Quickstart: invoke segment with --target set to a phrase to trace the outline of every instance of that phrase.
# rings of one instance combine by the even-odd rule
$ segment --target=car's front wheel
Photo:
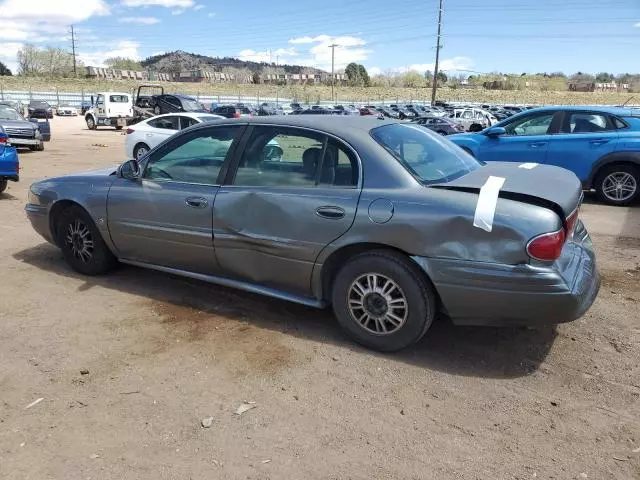
[[[90,116],[89,115],[86,119],[87,128],[90,130],[95,130],[96,128],[96,124],[94,119]]]
[[[33,151],[44,151],[44,143],[45,142],[41,141],[40,142],[38,145],[28,147]]]
[[[5,179],[0,179],[0,193],[2,193],[6,190],[8,185],[8,181]]]
[[[141,159],[150,149],[148,145],[144,143],[140,143],[135,146],[133,153],[134,158],[137,160]]]
[[[370,348],[381,351],[396,351],[406,347],[421,339],[433,322],[436,311],[436,303],[433,287],[417,266],[412,264],[410,260],[402,255],[392,251],[376,250],[357,255],[347,262],[338,273],[333,284],[332,300],[335,316],[342,327],[353,340]]]
[[[601,201],[610,205],[623,206],[628,205],[638,198],[640,194],[640,169],[630,164],[621,164],[607,167],[599,174],[595,184],[596,191]]]
[[[87,275],[97,275],[105,273],[113,268],[117,262],[115,257],[104,242],[100,233],[88,213],[80,207],[72,206],[62,211],[56,221],[56,228],[57,240],[66,261],[77,272]]]

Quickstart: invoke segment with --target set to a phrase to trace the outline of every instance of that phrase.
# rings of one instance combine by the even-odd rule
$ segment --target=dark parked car
[[[359,109],[360,116],[379,116],[380,114],[381,113],[376,110],[376,107],[372,107],[371,106],[367,107],[363,107]]]
[[[28,110],[28,116],[31,118],[49,119],[53,119],[53,109],[48,103],[44,101],[34,100],[29,103]]]
[[[397,112],[385,107],[378,107],[377,106],[376,111],[381,114],[385,117],[393,119],[397,119],[400,117],[399,116],[398,112]]]
[[[254,114],[252,110],[245,106],[226,105],[222,105],[212,109],[210,113],[220,115],[226,118],[251,118]]]
[[[152,101],[154,112],[157,115],[168,113],[183,112],[192,112],[209,113],[205,108],[203,104],[199,102],[194,98],[182,95],[163,94],[161,95],[155,95],[152,97]]]
[[[531,169],[508,163],[485,165],[434,132],[401,122],[349,116],[275,116],[243,121],[223,120],[195,125],[170,137],[138,161],[130,160],[120,166],[32,183],[25,211],[37,233],[60,248],[70,267],[87,276],[106,273],[120,262],[237,288],[319,308],[331,306],[340,325],[357,342],[382,351],[398,350],[418,341],[428,330],[440,309],[457,324],[496,325],[536,325],[571,321],[583,315],[596,299],[600,278],[589,236],[577,213],[583,196],[578,178],[566,169],[544,165]]]
[[[342,111],[318,106],[318,108],[312,108],[295,112],[298,115],[345,115]]]
[[[28,148],[33,151],[40,151],[44,150],[44,138],[39,128],[39,124],[36,119],[26,120],[19,112],[12,108],[4,105],[0,105],[0,125],[8,136],[8,142],[16,148]]]
[[[464,132],[464,127],[451,121],[452,120],[442,117],[424,116],[411,120],[411,122],[425,127],[441,135],[449,135]]]

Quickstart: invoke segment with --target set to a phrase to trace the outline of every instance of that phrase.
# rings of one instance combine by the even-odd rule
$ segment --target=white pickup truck
[[[87,126],[90,130],[94,130],[99,126],[111,126],[116,128],[117,131],[134,122],[133,105],[132,97],[129,93],[115,92],[101,92],[96,95],[91,97],[91,108],[86,112],[85,117]]]

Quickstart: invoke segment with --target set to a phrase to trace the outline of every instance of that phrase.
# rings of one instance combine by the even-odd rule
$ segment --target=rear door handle
[[[323,206],[316,209],[316,214],[321,217],[329,219],[339,219],[345,217],[345,210],[339,207],[335,206]]]
[[[530,148],[539,148],[544,146],[548,143],[546,142],[534,142],[529,144]]]
[[[203,208],[207,207],[208,203],[207,199],[206,199],[202,197],[189,197],[185,199],[185,201],[186,205],[195,208]]]
[[[609,142],[609,140],[605,139],[597,139],[589,141],[590,144],[595,145],[601,145],[605,144]]]

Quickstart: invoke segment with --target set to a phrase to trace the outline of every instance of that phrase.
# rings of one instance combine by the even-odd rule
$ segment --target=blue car
[[[487,162],[497,161],[555,165],[571,170],[580,180],[585,190],[595,189],[602,202],[614,205],[628,205],[640,196],[640,109],[604,107],[547,107],[528,110],[513,116],[481,132],[453,135],[448,138],[479,160]],[[527,165],[530,169],[536,165]]]
[[[15,147],[12,147],[9,142],[9,138],[2,127],[0,125],[0,194],[6,190],[9,180],[18,182],[19,178],[19,166],[18,155]]]

